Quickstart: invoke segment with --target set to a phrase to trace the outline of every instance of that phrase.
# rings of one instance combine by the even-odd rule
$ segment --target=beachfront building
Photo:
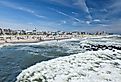
[[[11,30],[9,29],[3,29],[3,34],[8,35],[12,34],[11,33]]]
[[[51,32],[51,36],[52,35],[54,36],[58,34],[55,32]]]
[[[72,35],[72,37],[77,37],[81,34],[79,33],[81,32],[75,31],[71,33]]]
[[[79,34],[84,35],[86,34],[86,32],[82,32]]]
[[[77,31],[75,31],[71,33],[73,34],[71,35],[79,35],[81,33]]]
[[[2,29],[0,27],[0,35],[4,34],[3,33]]]
[[[9,29],[1,29],[0,27],[0,35],[16,35],[17,33],[17,31]]]
[[[26,31],[26,34],[29,35],[33,35],[33,32],[31,31]]]
[[[33,35],[37,35],[37,29],[36,28],[32,31]]]
[[[17,34],[22,35],[26,35],[26,31],[24,30],[17,30]]]
[[[54,32],[48,31],[37,31],[35,27],[35,29],[31,31],[19,30],[5,29],[1,29],[0,27],[0,35],[35,35],[48,36],[48,37],[51,36],[71,36],[76,37],[80,35],[107,35],[108,33],[104,31],[100,32],[93,33],[85,32],[81,32],[75,31],[71,32],[59,31]]]
[[[95,35],[107,35],[108,33],[104,31],[100,32],[96,32]]]
[[[37,35],[43,35],[43,33],[41,32],[37,32]]]
[[[16,35],[18,33],[14,30],[10,29],[3,29],[3,34],[6,35]]]
[[[67,33],[63,31],[62,31],[57,31],[58,36],[59,35],[63,35]]]
[[[17,35],[17,31],[15,30],[11,30],[11,34],[13,35]]]

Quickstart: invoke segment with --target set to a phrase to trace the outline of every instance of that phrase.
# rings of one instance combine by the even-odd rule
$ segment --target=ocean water
[[[26,79],[27,81],[28,82],[35,82],[33,81],[29,81],[36,77],[36,79],[41,79],[39,78],[44,79],[40,76],[43,76],[44,75],[38,75],[37,71],[43,70],[40,74],[46,73],[44,76],[44,77],[49,78],[49,79],[45,79],[49,82],[92,82],[92,81],[95,82],[97,81],[93,79],[95,78],[90,76],[95,76],[99,81],[96,82],[106,82],[110,81],[111,82],[120,82],[121,80],[120,78],[121,74],[121,50],[114,49],[108,50],[110,49],[105,49],[93,51],[90,47],[90,49],[87,49],[88,46],[93,45],[101,45],[110,46],[121,47],[121,36],[117,35],[113,36],[97,37],[96,37],[91,38],[77,39],[61,41],[53,41],[37,43],[15,44],[11,44],[5,45],[0,48],[0,82],[13,82],[17,81],[18,82],[22,81]],[[110,73],[109,77],[104,73],[106,72],[107,73],[108,70],[109,73],[112,69],[113,70],[112,74],[114,74],[117,76],[116,77],[112,77],[112,75]],[[75,74],[76,72],[73,75],[73,71],[75,70],[80,71],[80,69],[82,73],[81,76]],[[95,61],[97,65],[98,63],[103,66],[100,67],[95,69]],[[63,78],[61,79],[56,79],[54,76],[62,77],[58,75],[63,75]],[[70,81],[64,80],[68,78],[72,78],[73,80]],[[67,75],[69,74],[64,74],[68,71],[66,70],[69,70],[70,76]],[[115,62],[118,67],[114,66],[115,67],[112,66]],[[35,75],[31,77],[28,77],[32,74],[34,74],[35,72]],[[78,65],[78,62],[81,62],[81,65]],[[47,82],[43,80],[39,82]],[[77,67],[80,66],[81,66],[82,64],[82,68]],[[108,78],[103,78],[103,76],[105,76]],[[110,78],[114,79],[115,80],[114,81],[110,79]],[[70,63],[70,60],[72,65],[69,64]],[[86,76],[84,77],[82,79],[82,76]],[[94,72],[92,71],[89,70],[94,70]],[[118,79],[116,81],[115,78],[116,78]],[[95,73],[95,70],[96,71],[98,72]],[[55,78],[54,79],[50,79],[51,78]],[[39,63],[36,65],[34,64]],[[105,66],[104,67],[104,68],[101,67]],[[105,69],[107,69],[107,71],[105,70]],[[69,61],[69,63],[68,62],[66,61]],[[104,70],[100,70],[103,69],[104,69]],[[51,65],[52,63],[52,67]],[[52,69],[53,67],[53,71]],[[24,79],[23,77],[24,75]]]
[[[56,58],[70,55],[81,52],[80,48],[79,47],[79,43],[80,41],[76,40],[78,41],[63,41],[57,42],[59,41],[54,41],[39,43],[32,43],[34,44],[30,43],[22,44],[23,43],[19,44],[9,44],[0,48],[0,82],[15,82],[17,75],[23,70],[39,62],[45,61],[49,61],[48,60]]]

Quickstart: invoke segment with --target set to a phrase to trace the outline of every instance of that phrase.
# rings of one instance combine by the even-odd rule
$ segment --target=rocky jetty
[[[102,45],[98,44],[98,45],[89,44],[87,45],[80,45],[80,48],[86,49],[88,51],[92,51],[105,50],[107,49],[112,50],[116,49],[117,50],[121,50],[121,47],[117,46],[109,45],[110,46],[106,45]]]

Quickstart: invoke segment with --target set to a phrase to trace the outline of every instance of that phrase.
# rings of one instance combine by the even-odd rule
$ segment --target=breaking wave
[[[17,81],[15,82],[25,82],[23,81],[30,82],[109,82],[107,81],[113,82],[117,82],[121,81],[121,51],[117,50],[116,51],[106,50],[101,50],[99,51],[90,51],[83,53],[81,53],[69,56],[63,57],[58,58],[47,61],[44,61],[28,68],[25,70],[23,70],[17,78]]]
[[[120,36],[116,36],[118,35],[114,36],[97,37],[93,38],[86,38],[82,40],[80,40],[80,44],[76,44],[81,46],[80,47],[81,50],[82,48],[82,52],[80,52],[77,54],[76,54],[69,56],[61,57],[47,61],[44,61],[28,68],[22,71],[17,77],[17,78],[16,82],[117,82],[121,81],[121,42]],[[75,47],[75,49],[79,49],[78,47]],[[72,49],[70,48],[70,50],[74,50]]]

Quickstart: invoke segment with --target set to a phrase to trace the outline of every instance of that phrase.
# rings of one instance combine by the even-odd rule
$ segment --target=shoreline
[[[57,41],[66,39],[70,39],[74,38],[79,39],[90,38],[99,37],[103,37],[101,35],[97,36],[96,34],[96,36],[92,35],[85,35],[73,36],[67,35],[53,36],[37,35],[30,35],[32,36],[28,35],[4,35],[0,36],[0,45],[8,43],[36,43],[46,41],[58,40]]]
[[[44,37],[40,36],[39,37],[37,36],[28,36],[30,37],[26,36],[19,36],[21,37],[17,36],[9,36],[5,37],[3,35],[1,40],[1,36],[0,39],[0,45],[10,43],[14,44],[15,43],[35,43],[47,41],[58,40],[56,41],[67,39],[71,39],[71,37],[46,37],[42,36]],[[6,38],[7,38],[7,39],[6,40]],[[18,40],[18,38],[19,38],[19,39]]]

